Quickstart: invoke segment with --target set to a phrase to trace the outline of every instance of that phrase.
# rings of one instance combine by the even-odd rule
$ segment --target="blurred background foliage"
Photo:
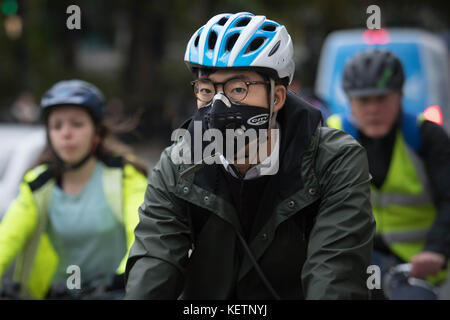
[[[365,28],[368,15],[365,9],[373,3],[381,7],[381,27],[419,27],[448,38],[449,1],[370,1],[254,0],[225,0],[221,1],[199,0],[69,0],[0,0],[0,113],[4,112],[23,96],[38,105],[42,93],[56,82],[63,79],[78,78],[92,82],[104,91],[110,112],[119,117],[125,116],[141,111],[137,134],[125,138],[139,140],[150,138],[170,139],[170,132],[194,111],[194,100],[189,83],[192,77],[183,61],[185,47],[192,34],[212,16],[219,13],[245,11],[264,15],[285,25],[293,39],[295,49],[296,77],[302,87],[313,87],[322,44],[327,34],[333,30],[352,28]],[[77,4],[81,9],[81,30],[67,30],[67,6]]]

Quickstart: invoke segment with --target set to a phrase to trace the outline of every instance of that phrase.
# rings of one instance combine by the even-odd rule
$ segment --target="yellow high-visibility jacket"
[[[55,179],[46,165],[41,165],[26,173],[20,187],[18,196],[12,203],[0,224],[0,278],[17,255],[18,255],[13,279],[21,284],[21,297],[32,299],[44,299],[50,288],[52,278],[57,269],[59,259],[53,247],[47,232],[48,208],[52,191],[55,186]],[[129,250],[134,240],[134,230],[139,220],[138,213],[138,208],[142,202],[147,184],[147,180],[145,176],[129,163],[124,165],[122,157],[114,157],[104,161],[103,172],[103,187],[106,199],[116,217],[123,225],[125,229],[128,250],[121,262],[116,272],[120,274],[124,273]]]
[[[385,180],[380,189],[371,185],[371,197],[372,211],[377,224],[376,233],[381,236],[392,252],[405,261],[410,262],[413,256],[421,252],[425,245],[426,236],[436,217],[436,209],[430,193],[430,187],[427,175],[421,159],[407,142],[405,130],[397,129],[395,142],[389,169]],[[328,126],[347,131],[351,134],[356,130],[344,116],[334,114],[327,119]],[[429,282],[436,284],[440,283],[446,279],[447,270],[443,270],[435,276],[426,277]],[[406,118],[402,121],[410,121],[409,125],[419,127],[424,119],[422,115]],[[347,121],[345,126],[343,121]]]

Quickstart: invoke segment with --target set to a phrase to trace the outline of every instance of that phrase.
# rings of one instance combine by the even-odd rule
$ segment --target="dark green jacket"
[[[290,92],[277,118],[281,128],[280,165],[278,173],[271,177],[261,197],[261,202],[248,245],[266,277],[280,297],[284,299],[366,299],[368,295],[366,270],[370,264],[375,224],[370,207],[370,181],[365,150],[350,136],[342,131],[320,126],[321,118],[318,111]],[[208,165],[186,178],[181,178],[179,174],[191,165],[175,165],[170,157],[179,145],[175,143],[164,151],[150,178],[144,201],[139,210],[140,222],[135,231],[135,241],[130,252],[126,271],[127,299],[272,299],[270,292],[264,284],[236,235],[243,232],[240,221],[223,178],[217,174],[218,165]],[[194,249],[189,258],[188,253],[193,241]]]

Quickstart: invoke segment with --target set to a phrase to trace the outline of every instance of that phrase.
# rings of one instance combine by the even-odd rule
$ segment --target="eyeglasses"
[[[191,84],[193,87],[194,93],[197,99],[203,102],[208,103],[212,100],[216,93],[216,85],[222,85],[223,89],[223,93],[233,102],[239,102],[245,99],[248,93],[250,85],[263,84],[269,84],[269,81],[247,81],[240,79],[231,79],[224,82],[213,82],[208,79],[199,79],[191,82]]]

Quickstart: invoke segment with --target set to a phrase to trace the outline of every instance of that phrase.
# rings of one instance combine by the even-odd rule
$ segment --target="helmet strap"
[[[270,81],[269,106],[270,111],[269,118],[269,130],[273,128],[275,128],[276,114],[273,110],[274,109],[274,105],[275,85],[275,81],[271,78],[268,80]]]
[[[81,168],[90,158],[94,154],[97,149],[100,142],[100,138],[99,136],[95,136],[93,141],[91,147],[90,151],[81,160],[74,164],[69,164],[59,157],[50,141],[50,139],[48,139],[51,150],[52,150],[63,173]]]
[[[100,138],[98,135],[96,135],[93,140],[90,153],[93,154],[94,154],[97,149],[101,139]]]
[[[89,152],[85,157],[78,162],[74,164],[70,164],[70,165],[58,158],[60,161],[60,162],[62,169],[63,172],[67,172],[73,170],[79,169],[81,167],[89,160],[92,155],[92,152]]]

